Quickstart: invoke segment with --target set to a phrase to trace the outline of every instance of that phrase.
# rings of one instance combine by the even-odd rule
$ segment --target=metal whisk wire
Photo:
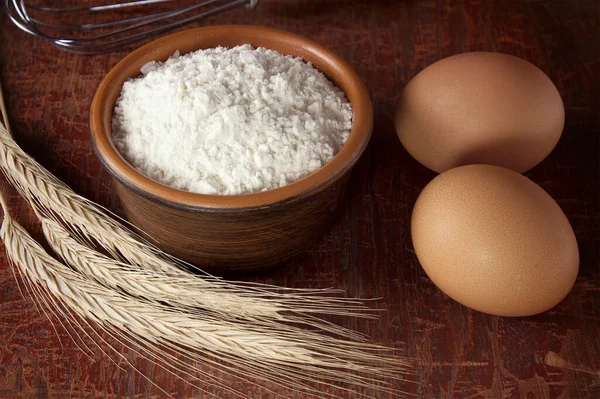
[[[139,0],[85,7],[78,7],[62,8],[25,5],[25,0],[6,0],[6,10],[11,20],[21,29],[30,34],[43,39],[63,50],[74,53],[83,54],[95,54],[112,51],[138,41],[142,40],[146,37],[167,31],[200,19],[244,5],[251,9],[257,5],[258,0],[210,0],[189,6],[177,8],[171,10],[156,12],[100,23],[85,23],[77,25],[63,25],[46,22],[31,16],[29,10],[39,13],[55,14],[96,13],[120,9],[124,9],[163,3],[174,3],[176,0]],[[48,30],[55,31],[70,31],[75,33],[72,37],[52,35]],[[77,33],[99,31],[103,32],[86,37],[77,37]],[[157,25],[162,21],[177,17],[182,18],[162,25]],[[106,31],[109,27],[114,29]]]

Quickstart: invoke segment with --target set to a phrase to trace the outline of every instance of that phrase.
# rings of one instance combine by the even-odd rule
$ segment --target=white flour
[[[221,47],[199,51],[181,56],[177,53],[164,63],[150,62],[141,69],[142,76],[126,82],[116,103],[112,123],[113,139],[118,149],[131,164],[148,177],[174,188],[198,193],[231,195],[258,192],[280,187],[302,178],[326,164],[341,148],[349,136],[353,115],[351,106],[342,92],[321,73],[301,59],[282,55],[274,51],[244,45],[229,49]]]

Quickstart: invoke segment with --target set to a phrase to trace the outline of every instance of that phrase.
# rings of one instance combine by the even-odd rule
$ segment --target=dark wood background
[[[344,288],[350,296],[384,298],[377,304],[387,309],[378,322],[350,324],[371,336],[374,341],[399,348],[401,353],[417,359],[416,384],[407,383],[401,388],[422,398],[478,397],[567,398],[600,398],[600,256],[599,140],[600,122],[599,85],[600,65],[598,1],[456,1],[434,0],[364,1],[342,0],[262,0],[255,11],[238,10],[212,18],[205,24],[261,24],[292,31],[318,41],[346,58],[366,81],[375,105],[375,126],[371,145],[355,170],[343,212],[329,234],[315,248],[279,268],[244,278],[287,286]],[[493,317],[467,309],[442,294],[423,273],[412,250],[409,229],[410,212],[418,193],[435,175],[414,161],[400,145],[393,127],[394,108],[402,87],[425,66],[444,57],[470,50],[500,51],[523,57],[543,69],[557,85],[566,105],[566,127],[555,152],[527,175],[548,191],[565,211],[577,235],[581,253],[581,269],[575,288],[561,304],[544,314],[527,318]],[[110,181],[92,152],[87,135],[88,110],[94,92],[101,79],[127,51],[95,56],[68,55],[15,29],[3,12],[0,16],[0,75],[17,141],[31,154],[78,192],[119,212],[119,204]],[[160,392],[129,369],[121,370],[100,355],[94,363],[80,353],[62,329],[55,332],[48,320],[36,311],[31,300],[20,295],[2,249],[0,267],[0,398],[130,397],[161,397]],[[176,397],[199,396],[198,392],[129,354],[159,384]],[[1,190],[11,195],[12,214],[31,231],[40,232],[30,211],[3,180]],[[269,397],[255,391],[253,397]]]

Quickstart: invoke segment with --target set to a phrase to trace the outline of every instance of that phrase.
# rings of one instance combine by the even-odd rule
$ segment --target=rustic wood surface
[[[241,9],[209,19],[205,24],[238,23],[261,24],[296,32],[324,44],[348,60],[368,84],[375,107],[375,127],[371,145],[355,170],[341,216],[318,246],[281,267],[243,278],[289,286],[343,288],[351,296],[382,297],[379,306],[387,308],[378,322],[348,324],[370,335],[374,341],[397,347],[401,353],[417,359],[416,383],[407,382],[401,389],[425,398],[474,397],[571,398],[600,398],[600,220],[599,175],[600,87],[599,2],[595,1],[526,1],[364,0],[261,0],[259,8],[251,12]],[[526,318],[493,317],[472,311],[449,299],[434,286],[421,269],[412,250],[409,231],[410,211],[420,190],[435,175],[414,161],[403,149],[394,133],[393,114],[397,97],[407,81],[427,65],[443,57],[470,50],[500,51],[523,57],[542,68],[556,84],[566,105],[566,124],[563,136],[554,153],[527,175],[547,190],[565,211],[578,237],[581,255],[580,275],[572,292],[558,307],[538,316]],[[120,213],[118,201],[108,176],[91,151],[87,130],[88,108],[97,85],[110,68],[125,55],[126,51],[90,57],[66,54],[17,30],[2,12],[0,16],[0,76],[16,138],[25,150],[81,194]],[[94,362],[81,354],[62,329],[56,331],[28,297],[22,298],[1,250],[0,275],[0,398],[132,397],[161,397],[165,396],[120,361],[123,371],[99,353]],[[200,397],[198,391],[129,353],[125,355],[174,397]],[[3,180],[0,188],[11,197],[11,213],[32,232],[40,232],[30,210]],[[253,389],[252,397],[270,397]]]

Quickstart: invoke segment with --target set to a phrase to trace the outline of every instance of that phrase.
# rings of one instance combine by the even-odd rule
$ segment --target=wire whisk
[[[112,51],[142,40],[149,36],[155,35],[210,16],[241,6],[253,8],[258,4],[258,0],[209,0],[194,4],[183,5],[179,0],[136,0],[110,4],[96,5],[84,7],[60,7],[25,4],[25,0],[6,0],[6,10],[11,20],[22,30],[44,40],[61,49],[72,53],[85,54],[96,54]],[[103,20],[107,17],[113,17],[118,10],[121,19]],[[89,22],[81,22],[89,17]]]

